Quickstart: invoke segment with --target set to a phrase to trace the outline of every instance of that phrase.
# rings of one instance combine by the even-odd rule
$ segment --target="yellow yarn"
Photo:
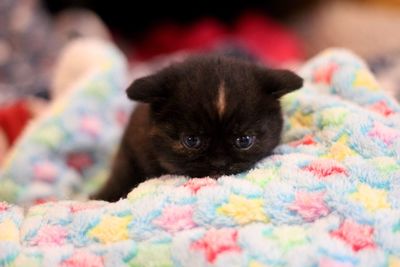
[[[13,241],[18,242],[19,240],[19,232],[17,227],[13,221],[9,219],[7,219],[0,223],[0,241]]]
[[[366,209],[371,212],[374,212],[380,209],[391,208],[390,203],[387,202],[387,191],[380,189],[371,188],[369,185],[363,184],[361,184],[357,186],[357,191],[355,192],[350,195],[350,199],[354,201],[361,202]]]
[[[293,128],[310,128],[313,124],[313,118],[312,114],[303,114],[302,112],[298,111],[290,118],[290,122]]]
[[[253,260],[253,261],[250,262],[249,267],[268,267],[267,265],[263,264]]]
[[[286,110],[290,108],[290,106],[292,106],[298,98],[300,94],[300,91],[295,91],[285,95],[281,98],[280,99],[281,104],[284,110]]]
[[[221,214],[227,216],[232,217],[240,224],[245,224],[256,221],[260,222],[268,222],[269,220],[265,214],[263,208],[263,203],[262,199],[248,199],[244,197],[236,195],[231,195],[228,203],[220,207],[217,211]]]
[[[400,267],[400,258],[398,258],[394,256],[390,256],[389,259],[389,267]]]
[[[30,207],[27,213],[27,217],[42,216],[43,216],[47,213],[50,212],[51,207],[48,207],[50,206],[43,204],[45,205],[37,205]]]
[[[355,80],[353,82],[353,86],[358,87],[364,87],[372,91],[374,91],[379,90],[379,86],[377,82],[373,76],[370,72],[364,69],[360,69],[356,74]]]
[[[348,135],[344,134],[339,138],[337,142],[332,145],[329,151],[324,157],[334,159],[339,161],[343,161],[345,158],[357,155],[352,149],[347,146],[348,139]]]
[[[128,200],[133,202],[138,200],[147,195],[151,194],[155,192],[157,188],[156,186],[157,186],[156,182],[152,180],[149,180],[144,183],[141,184],[130,192],[127,197]]]
[[[16,259],[14,263],[15,264],[10,264],[10,267],[26,266],[33,267],[43,267],[42,258],[38,257],[35,257],[35,254],[25,255],[27,254],[21,253]]]
[[[89,236],[96,238],[102,243],[107,244],[129,239],[128,229],[128,225],[131,221],[132,217],[130,216],[121,217],[115,216],[105,215],[102,219],[100,223],[90,231]]]

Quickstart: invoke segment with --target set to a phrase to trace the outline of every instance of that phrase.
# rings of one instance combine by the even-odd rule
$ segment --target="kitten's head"
[[[279,100],[281,96],[301,87],[303,80],[295,74],[286,70],[271,70],[249,63],[230,58],[212,57],[193,57],[181,63],[174,64],[152,75],[136,80],[127,90],[128,97],[133,100],[149,103],[151,107],[151,116],[152,126],[151,135],[154,152],[163,167],[170,173],[197,177],[226,175],[238,173],[250,169],[257,161],[270,154],[279,143],[283,122]]]

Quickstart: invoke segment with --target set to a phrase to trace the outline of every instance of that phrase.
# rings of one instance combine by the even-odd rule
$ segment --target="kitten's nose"
[[[212,166],[218,168],[222,168],[226,166],[227,164],[226,160],[224,159],[216,159],[218,160],[213,160],[211,163]]]

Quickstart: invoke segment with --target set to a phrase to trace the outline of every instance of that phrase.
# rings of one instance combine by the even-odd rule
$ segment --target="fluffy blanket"
[[[55,101],[44,115],[30,125],[6,159],[0,174],[0,200],[27,206],[57,199],[75,199],[85,197],[90,192],[98,188],[100,183],[106,178],[110,165],[111,159],[129,115],[132,105],[125,95],[126,79],[126,60],[111,44],[90,40],[73,42],[71,49],[64,50],[63,57],[80,57],[81,61],[71,59],[63,65],[57,71],[58,76],[62,76],[62,72],[67,72],[63,77],[59,77],[59,87],[67,87]],[[68,88],[70,77],[76,77],[78,72],[84,72],[79,75],[79,80],[72,83],[72,87]],[[87,49],[92,54],[96,54],[96,61],[87,55]]]
[[[114,203],[95,201],[56,201],[35,205],[26,209],[5,202],[0,205],[0,266],[251,266],[400,266],[400,105],[382,91],[362,60],[348,52],[340,50],[330,50],[309,61],[300,71],[306,82],[303,89],[284,97],[282,103],[286,119],[282,143],[275,151],[274,155],[263,160],[253,170],[234,176],[228,176],[215,180],[207,178],[189,179],[182,177],[163,177],[145,182],[131,192],[127,198]],[[0,197],[14,203],[25,205],[53,198],[75,197],[73,193],[89,187],[100,173],[104,173],[121,130],[129,106],[122,98],[123,59],[111,52],[109,64],[83,83],[72,93],[69,105],[54,107],[53,113],[31,128],[22,139],[4,168],[0,188]]]

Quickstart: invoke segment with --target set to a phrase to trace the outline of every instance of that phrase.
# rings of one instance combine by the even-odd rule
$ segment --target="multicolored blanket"
[[[361,59],[344,50],[328,50],[310,61],[299,71],[306,81],[303,89],[284,97],[282,103],[286,119],[282,143],[271,157],[266,158],[248,172],[215,180],[209,178],[193,179],[167,176],[147,181],[131,192],[127,198],[114,203],[95,201],[57,201],[36,205],[26,209],[4,202],[0,204],[0,266],[222,266],[246,266],[250,267],[273,266],[319,266],[323,267],[378,266],[400,266],[400,106],[395,100],[385,95]],[[85,189],[105,173],[129,107],[123,100],[121,57],[111,53],[112,62],[95,75],[85,81],[72,93],[69,105],[55,107],[52,114],[31,128],[22,139],[3,170],[0,182],[0,198],[24,206],[50,199],[74,198],[74,193]]]

